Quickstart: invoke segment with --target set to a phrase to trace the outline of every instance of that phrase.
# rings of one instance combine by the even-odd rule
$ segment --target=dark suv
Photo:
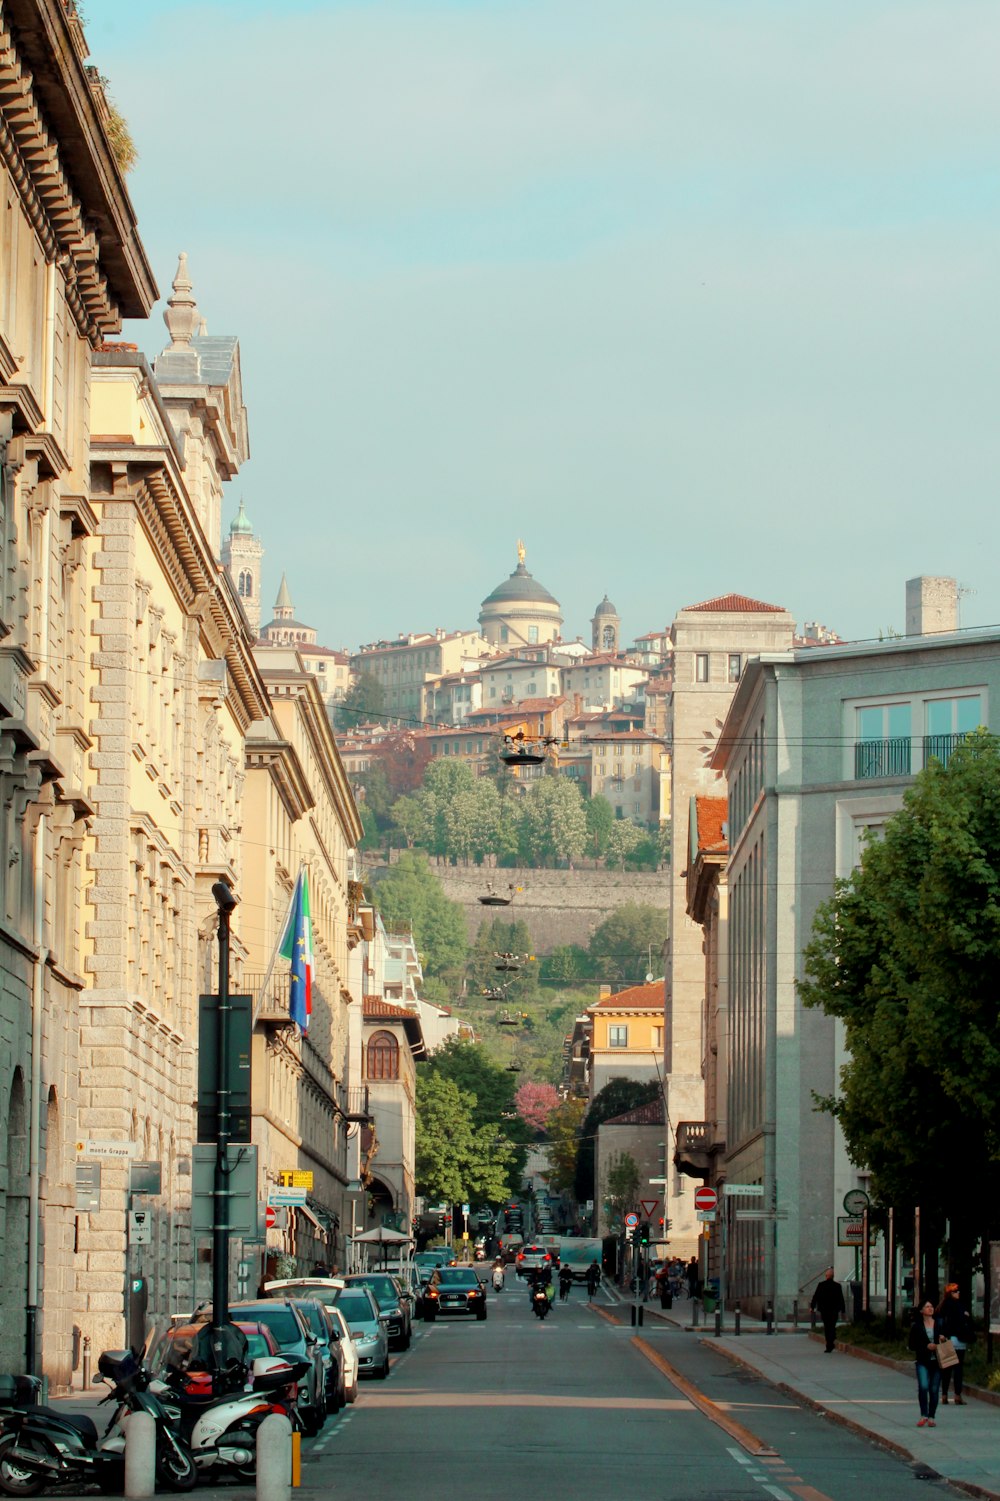
[[[299,1408],[305,1434],[315,1434],[322,1427],[326,1416],[326,1374],[322,1348],[310,1328],[304,1312],[290,1299],[271,1298],[258,1301],[230,1305],[230,1315],[236,1321],[251,1321],[266,1325],[274,1336],[283,1355],[308,1362],[309,1368],[301,1383]]]
[[[366,1286],[374,1296],[380,1313],[386,1317],[386,1327],[390,1348],[405,1351],[410,1345],[412,1334],[412,1302],[409,1292],[404,1290],[396,1278],[386,1273],[366,1272],[347,1275],[342,1280],[346,1286],[359,1285]]]

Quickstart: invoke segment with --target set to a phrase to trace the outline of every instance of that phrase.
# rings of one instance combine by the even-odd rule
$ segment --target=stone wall
[[[613,910],[628,903],[641,903],[665,910],[669,904],[668,874],[664,871],[634,873],[592,869],[562,870],[528,869],[505,870],[450,866],[443,861],[431,861],[447,896],[463,906],[469,940],[473,942],[483,921],[496,917],[509,921],[523,920],[529,928],[537,952],[546,953],[559,946],[574,943],[586,947],[593,932]],[[508,883],[517,888],[511,907],[483,907],[477,899],[486,893],[488,881],[498,894],[505,894]]]

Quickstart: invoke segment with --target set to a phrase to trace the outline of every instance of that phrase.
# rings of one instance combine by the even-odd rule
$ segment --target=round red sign
[[[714,1188],[707,1186],[701,1186],[695,1190],[694,1200],[696,1209],[702,1211],[710,1211],[717,1209],[718,1195]]]
[[[274,1207],[268,1205],[266,1208],[265,1221],[267,1230],[274,1228],[276,1220],[276,1212]]]

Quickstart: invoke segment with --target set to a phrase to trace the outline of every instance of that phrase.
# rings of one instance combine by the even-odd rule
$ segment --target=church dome
[[[488,605],[515,602],[525,602],[546,604],[558,607],[558,601],[532,575],[521,561],[515,571],[492,591],[482,603],[484,608]]]
[[[618,616],[618,612],[606,594],[595,610],[595,618],[606,615]]]
[[[253,528],[251,523],[245,512],[243,501],[241,497],[239,512],[237,516],[230,525],[230,536],[241,535],[253,535]]]

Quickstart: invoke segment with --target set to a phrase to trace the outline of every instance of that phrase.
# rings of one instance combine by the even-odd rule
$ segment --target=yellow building
[[[612,1078],[646,1081],[658,1079],[663,1049],[663,1011],[664,983],[662,979],[603,996],[595,1005],[586,1009],[592,1020],[589,1066],[589,1093],[591,1101]]]

